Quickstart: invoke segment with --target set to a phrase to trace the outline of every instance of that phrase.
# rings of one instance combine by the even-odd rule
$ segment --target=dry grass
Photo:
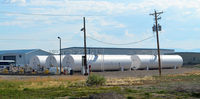
[[[24,79],[18,79],[10,80],[6,80],[2,78],[0,78],[0,82],[5,81],[20,83],[21,83],[20,86],[19,90],[20,89],[29,88],[37,89],[41,88],[56,87],[63,86],[61,87],[66,87],[71,84],[77,82],[81,82],[85,81],[86,77],[82,76],[51,76],[43,77],[37,76],[39,77],[32,77]]]
[[[109,86],[121,86],[136,85],[143,85],[144,83],[144,81],[153,81],[156,79],[154,77],[150,76],[146,76],[142,78],[136,77],[132,77],[118,78],[113,78],[107,79],[106,85]]]
[[[24,81],[29,82],[31,82],[31,85],[27,85],[22,87],[29,88],[41,88],[56,87],[60,87],[58,86],[66,87],[70,85],[72,83],[78,82],[85,81],[85,77],[83,76],[70,76],[64,77],[66,76],[63,76],[59,77],[55,77],[57,78],[53,77],[38,77],[26,80]]]
[[[86,78],[83,76],[49,76],[47,77],[36,77],[24,80],[25,81],[38,82],[42,82],[40,81],[44,82],[55,81],[73,81],[71,82],[76,81],[83,80]]]
[[[77,83],[81,83],[85,82],[87,77],[85,76],[78,75],[74,75],[74,76],[38,76],[37,78],[37,76],[25,78],[22,77],[22,79],[20,78],[9,80],[7,81],[15,82],[24,83],[20,85],[20,89],[27,88],[32,88],[36,89],[43,88],[53,87],[57,87],[61,86],[66,87],[72,84]],[[153,84],[166,81],[168,82],[171,81],[181,81],[185,79],[179,78],[180,77],[185,77],[193,75],[200,76],[200,71],[191,71],[193,72],[189,72],[181,74],[177,74],[165,75],[161,77],[148,76],[142,77],[132,77],[114,78],[107,78],[106,84],[104,85],[109,86],[125,86],[136,85]],[[2,77],[0,77],[0,82],[4,81],[6,80]]]
[[[87,96],[94,93],[111,92],[118,92],[128,97],[129,96],[138,99],[147,99],[152,96],[152,99],[156,99],[153,97],[160,97],[162,98],[156,98],[159,99],[164,99],[162,97],[166,96],[172,95],[171,97],[177,96],[177,95],[181,97],[180,99],[182,99],[183,94],[188,96],[188,97],[192,96],[190,94],[173,91],[174,89],[172,88],[168,90],[167,88],[170,86],[174,86],[177,84],[181,84],[176,82],[180,81],[186,83],[183,81],[188,81],[188,86],[190,86],[194,84],[189,82],[194,81],[198,83],[200,80],[200,71],[193,71],[191,72],[184,73],[182,74],[164,75],[160,77],[158,76],[133,77],[113,78],[107,78],[107,80],[105,86],[97,86],[99,87],[93,86],[91,87],[85,86],[85,82],[87,78],[86,76],[72,75],[74,76],[0,76],[0,98],[5,97],[9,98],[18,96],[24,98],[31,97],[35,98],[42,97],[40,98],[59,97],[71,96],[76,97]],[[162,84],[158,87],[157,88],[157,84]],[[199,93],[195,94],[196,95],[200,95]],[[169,82],[174,82],[172,83],[167,83]],[[143,85],[141,86],[136,86],[138,85]]]
[[[197,75],[200,75],[200,71],[199,70],[195,70],[195,71],[183,73],[184,74],[178,74],[168,75],[169,77],[182,76]]]
[[[200,76],[200,71],[191,71],[193,72],[189,72],[181,74],[174,74],[166,75],[159,77],[160,76],[155,77],[151,76],[139,77],[132,77],[116,78],[108,78],[106,84],[108,86],[123,86],[138,85],[150,84],[154,84],[166,81],[168,82],[173,81],[185,81],[185,78],[182,77],[195,76]],[[192,79],[191,77],[188,78]]]

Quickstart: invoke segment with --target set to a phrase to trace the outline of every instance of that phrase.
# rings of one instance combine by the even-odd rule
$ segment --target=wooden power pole
[[[88,73],[87,60],[87,53],[86,40],[86,30],[85,21],[85,17],[83,17],[83,28],[80,30],[84,32],[84,57],[83,61],[85,62],[83,62],[85,73],[84,71],[84,75],[88,75],[90,73]]]
[[[153,12],[155,13],[149,14],[155,17],[155,23],[153,27],[153,32],[156,32],[157,40],[157,45],[158,59],[159,72],[159,76],[161,76],[161,63],[160,52],[159,39],[159,35],[158,31],[161,31],[161,27],[158,23],[158,20],[162,18],[157,16],[159,16],[159,15],[163,13],[164,12],[156,12],[156,10]]]

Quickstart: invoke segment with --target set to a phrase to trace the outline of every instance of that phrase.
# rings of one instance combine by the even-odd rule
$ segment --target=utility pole
[[[84,56],[85,54],[84,58],[83,62],[84,61],[83,63],[85,72],[84,75],[88,75],[89,73],[86,71],[88,70],[87,63],[87,54],[86,41],[86,30],[85,21],[85,17],[83,17],[83,28],[80,30],[84,32]]]
[[[157,40],[157,44],[158,58],[159,72],[159,76],[161,76],[161,63],[160,52],[159,39],[159,35],[158,31],[161,31],[161,27],[158,23],[158,20],[162,18],[157,16],[159,16],[159,15],[163,13],[164,12],[156,12],[156,10],[153,12],[155,13],[149,14],[155,17],[155,23],[152,29],[153,29],[153,32],[156,32]]]

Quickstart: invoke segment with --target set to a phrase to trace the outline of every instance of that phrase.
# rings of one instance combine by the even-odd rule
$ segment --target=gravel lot
[[[158,76],[159,74],[158,70],[133,70],[131,71],[112,71],[96,72],[92,72],[92,74],[97,74],[105,76],[107,78],[114,78],[131,77],[136,77],[153,76]],[[63,76],[57,75],[48,75],[44,76],[43,74],[43,76],[39,75],[0,75],[0,79],[11,80],[16,80],[14,79],[21,80],[35,78],[39,77],[43,78],[48,77],[54,78],[56,79],[60,77],[73,77],[70,75],[61,75]],[[171,74],[180,74],[190,72],[196,71],[200,71],[200,68],[189,68],[181,67],[183,68],[173,69],[162,69],[162,75]],[[76,73],[72,76],[83,76],[79,73]],[[86,77],[85,75],[84,77]]]
[[[102,75],[108,78],[111,78],[109,77],[114,78],[129,77],[137,77],[152,76],[157,76],[159,75],[159,71],[157,70],[133,70],[131,71],[123,71],[125,72],[119,71],[115,71],[107,72],[109,71],[103,72],[94,72],[94,74],[97,74]],[[171,74],[180,74],[190,72],[196,71],[200,71],[200,68],[189,68],[181,67],[183,68],[173,69],[162,69],[162,75]]]

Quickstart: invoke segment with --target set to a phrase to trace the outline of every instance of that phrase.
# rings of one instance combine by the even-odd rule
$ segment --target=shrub
[[[98,75],[96,75],[92,74],[94,75],[89,75],[87,81],[86,79],[86,83],[89,87],[90,86],[96,85],[96,86],[105,84],[106,80],[104,76]]]
[[[132,96],[128,96],[127,99],[137,99]]]
[[[23,91],[29,91],[29,88],[24,88]]]

